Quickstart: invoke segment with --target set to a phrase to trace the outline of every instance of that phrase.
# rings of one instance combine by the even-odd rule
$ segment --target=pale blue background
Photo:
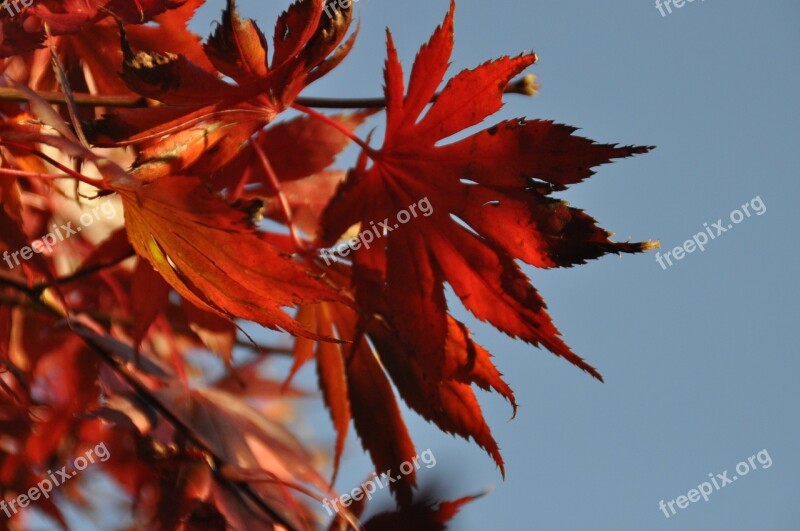
[[[650,0],[598,2],[593,1],[463,0],[458,3],[453,72],[498,56],[536,49],[542,93],[534,99],[511,97],[498,119],[521,116],[549,118],[581,127],[584,134],[602,142],[657,144],[655,153],[604,167],[596,177],[565,195],[574,205],[585,208],[622,239],[659,239],[668,250],[759,194],[768,213],[750,219],[665,272],[651,255],[611,257],[568,271],[530,271],[570,345],[601,369],[608,383],[602,385],[549,354],[508,339],[456,309],[493,353],[522,405],[517,419],[509,423],[510,409],[498,397],[482,395],[485,411],[507,462],[508,476],[504,482],[490,459],[473,444],[445,436],[408,411],[406,415],[419,451],[430,447],[438,459],[437,467],[419,472],[421,482],[440,481],[454,498],[495,485],[495,492],[463,509],[452,529],[643,530],[678,529],[791,530],[800,528],[797,499],[800,488],[797,319],[798,312],[797,249],[798,158],[798,27],[800,8],[796,1],[711,0],[691,3],[663,18]],[[317,96],[375,96],[381,94],[385,25],[392,28],[403,60],[409,69],[417,49],[446,12],[447,0],[361,0],[356,6],[363,22],[359,44],[344,66],[305,93]],[[657,506],[660,499],[670,500],[766,447],[775,463],[767,470],[760,469],[667,520]],[[344,491],[359,485],[370,469],[353,435],[338,487]],[[269,36],[277,12],[289,2],[241,1],[242,12],[259,20]],[[318,439],[331,446],[328,417],[312,402],[308,411]],[[223,3],[217,0],[204,8],[193,27],[205,36]],[[300,381],[311,387],[313,379],[307,370]]]

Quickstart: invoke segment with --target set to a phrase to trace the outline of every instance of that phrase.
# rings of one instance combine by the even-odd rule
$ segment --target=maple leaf
[[[370,453],[378,474],[393,469],[415,457],[415,449],[391,389],[392,381],[408,405],[447,432],[473,439],[488,451],[502,469],[503,465],[499,450],[480,411],[480,406],[471,388],[472,383],[485,390],[496,390],[516,408],[514,395],[492,363],[488,352],[470,339],[469,333],[463,324],[448,316],[450,331],[445,348],[447,359],[446,374],[437,382],[427,382],[424,368],[415,360],[408,360],[397,334],[381,320],[372,321],[366,333],[359,328],[359,315],[351,309],[334,302],[301,307],[297,317],[306,327],[324,337],[335,337],[345,341],[341,344],[319,342],[315,349],[312,340],[297,338],[294,353],[295,360],[287,383],[303,364],[316,357],[320,389],[337,433],[334,461],[334,479],[351,419],[364,447]],[[416,484],[416,474],[412,471],[389,485],[400,503],[407,505],[412,502],[412,489]],[[336,282],[346,282],[343,268],[332,268],[327,275]],[[375,423],[380,423],[382,429],[374,430]]]
[[[31,51],[41,47],[45,39],[44,25],[47,24],[52,35],[72,35],[80,33],[87,29],[112,17],[125,24],[145,24],[167,11],[177,9],[188,3],[196,5],[203,0],[109,0],[105,1],[87,0],[38,0],[26,6],[17,5],[21,10],[13,19],[3,18],[0,22],[0,57],[7,57]]]
[[[593,167],[649,148],[603,145],[572,135],[574,128],[543,121],[520,119],[503,123],[457,141],[449,141],[452,136],[479,123],[501,108],[503,91],[511,79],[537,60],[533,54],[502,58],[456,75],[437,97],[436,91],[447,70],[453,46],[454,1],[443,23],[417,55],[406,94],[402,69],[389,33],[386,72],[387,126],[382,149],[367,148],[322,215],[320,245],[329,245],[354,226],[365,230],[384,219],[380,241],[352,250],[352,268],[346,271],[362,315],[342,329],[354,337],[367,333],[384,368],[409,406],[441,429],[474,440],[490,454],[502,471],[503,461],[471,386],[499,392],[515,406],[514,396],[491,361],[489,353],[472,340],[466,326],[449,316],[443,285],[450,284],[468,310],[510,336],[545,347],[599,379],[599,373],[570,350],[551,321],[543,300],[515,261],[520,260],[538,267],[570,266],[609,253],[645,251],[652,244],[616,243],[587,215],[548,195],[591,176]],[[379,468],[388,461],[383,444],[393,445],[395,467],[407,452],[402,443],[379,441],[356,423],[356,429]],[[396,214],[426,197],[434,212],[405,224],[390,225]],[[368,389],[349,386],[349,404],[369,408]],[[326,396],[329,409],[337,405]]]
[[[87,24],[113,16],[126,23],[143,24],[165,11],[179,7],[188,0],[108,0],[104,2],[85,0],[62,0],[58,2],[50,0],[41,0],[27,10],[25,14],[33,14],[49,25],[55,34],[79,33]]]
[[[340,457],[343,451],[351,418],[365,448],[369,451],[377,469],[381,472],[397,467],[402,462],[415,456],[414,447],[393,394],[390,382],[377,360],[374,350],[364,337],[358,337],[354,332],[357,319],[355,312],[340,305],[323,303],[301,307],[297,319],[321,337],[337,337],[347,343],[318,342],[316,348],[310,339],[298,338],[293,352],[295,360],[286,384],[305,363],[316,356],[319,386],[337,432],[334,460],[334,481],[338,470]],[[402,503],[411,503],[411,489],[415,484],[415,473],[413,471],[389,486]],[[375,430],[377,424],[382,428]]]
[[[256,231],[248,214],[231,207],[205,190],[197,178],[167,177],[144,186],[116,182],[115,189],[123,199],[129,238],[137,254],[146,258],[168,283],[190,302],[201,308],[229,318],[244,318],[271,328],[308,336],[309,332],[285,313],[284,307],[324,300],[343,300],[340,294],[306,273],[300,264],[267,240],[265,235]]]
[[[136,52],[129,46],[124,34],[122,45],[124,56],[122,77],[130,91],[159,101],[166,105],[148,109],[122,110],[112,113],[98,125],[96,141],[109,144],[126,137],[128,142],[159,138],[166,133],[172,134],[189,129],[197,142],[201,142],[211,129],[230,126],[234,120],[251,123],[250,134],[273,120],[276,115],[289,107],[304,88],[332,70],[347,56],[355,41],[355,33],[343,43],[351,19],[323,17],[324,0],[300,0],[291,5],[278,20],[273,40],[274,52],[270,63],[268,59],[266,38],[254,22],[240,17],[234,0],[228,0],[221,23],[203,47],[207,58],[217,71],[196,63],[182,53],[164,53],[147,50]],[[237,84],[230,84],[221,79],[219,74],[233,78]]]
[[[458,141],[439,145],[461,131],[479,123],[501,108],[503,90],[511,79],[537,60],[533,54],[502,58],[456,75],[421,118],[447,69],[453,43],[453,2],[448,16],[416,58],[406,95],[402,71],[390,34],[386,76],[387,124],[383,148],[367,152],[374,163],[368,168],[365,155],[338,192],[323,215],[324,243],[329,243],[353,225],[391,217],[409,205],[427,197],[435,213],[402,226],[390,227],[384,244],[355,251],[353,276],[357,297],[375,299],[375,293],[382,294],[389,320],[412,354],[437,375],[448,333],[443,284],[448,282],[473,314],[511,336],[545,347],[598,378],[599,374],[565,345],[546,312],[543,300],[516,263],[517,259],[539,267],[568,266],[612,252],[640,252],[652,244],[613,243],[589,216],[548,195],[591,176],[593,166],[649,150],[645,147],[618,147],[600,144],[572,135],[575,129],[545,121],[521,120],[507,121]]]

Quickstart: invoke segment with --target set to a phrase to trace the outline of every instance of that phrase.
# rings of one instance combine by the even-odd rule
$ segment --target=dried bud
[[[509,84],[506,90],[506,93],[519,94],[529,96],[534,96],[539,93],[540,87],[535,74],[528,74]]]

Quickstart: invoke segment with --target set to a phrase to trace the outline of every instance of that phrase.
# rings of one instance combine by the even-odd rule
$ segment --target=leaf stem
[[[268,178],[277,195],[288,226],[298,252],[303,252],[306,247],[296,229],[293,222],[293,218],[290,204],[281,189],[280,181],[262,148],[258,145],[258,141],[250,141]]]
[[[313,109],[296,103],[292,107],[294,109],[307,114],[335,128],[361,147],[373,160],[379,154],[373,149],[367,143],[342,124],[333,119],[328,116]]]
[[[0,146],[4,146],[15,149],[26,151],[31,154],[38,157],[52,165],[66,174],[62,176],[53,174],[35,174],[32,172],[25,172],[30,175],[19,175],[22,176],[36,177],[45,179],[64,178],[73,178],[83,183],[99,189],[106,189],[104,182],[93,180],[86,176],[62,164],[54,159],[30,146],[19,143],[0,139]],[[22,171],[20,170],[12,170],[15,171]]]

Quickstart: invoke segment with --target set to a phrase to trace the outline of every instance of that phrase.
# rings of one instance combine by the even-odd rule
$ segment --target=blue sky
[[[800,468],[796,406],[800,398],[798,349],[793,330],[798,313],[796,219],[798,188],[798,58],[800,4],[790,1],[695,0],[663,18],[651,0],[599,2],[589,0],[458,2],[453,73],[502,55],[535,49],[541,60],[532,70],[542,82],[542,93],[532,100],[513,96],[495,120],[522,116],[551,119],[582,128],[581,134],[602,142],[657,145],[653,153],[603,167],[594,178],[564,195],[573,205],[585,208],[620,239],[660,239],[665,253],[693,236],[758,196],[767,210],[744,221],[664,271],[653,254],[607,258],[572,270],[528,271],[569,344],[601,370],[607,383],[600,384],[548,353],[507,338],[471,317],[454,300],[455,314],[469,324],[516,392],[522,408],[510,423],[511,409],[496,396],[480,396],[509,471],[504,482],[490,459],[473,444],[444,435],[409,411],[405,413],[419,451],[430,448],[437,458],[437,467],[419,472],[422,484],[439,480],[451,487],[453,498],[495,486],[493,493],[463,509],[452,528],[469,531],[488,529],[608,530],[796,529]],[[386,25],[392,28],[403,61],[409,69],[415,53],[447,10],[447,0],[362,0],[355,5],[363,27],[356,49],[342,67],[307,91],[306,96],[380,96]],[[773,466],[757,469],[667,519],[657,504],[682,496],[705,481],[766,448]],[[353,435],[337,487],[345,491],[359,485],[370,469]],[[289,2],[240,1],[243,13],[257,19],[269,35],[277,12]],[[324,445],[332,442],[327,418],[317,405],[309,404],[307,425]],[[224,2],[212,1],[203,9],[192,27],[206,36]]]

